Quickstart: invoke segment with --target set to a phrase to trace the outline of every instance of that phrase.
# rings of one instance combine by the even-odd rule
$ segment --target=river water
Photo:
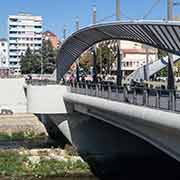
[[[36,149],[58,147],[58,144],[54,141],[52,139],[48,139],[47,137],[47,139],[33,140],[34,141],[30,140],[28,141],[26,140],[27,141],[22,140],[10,141],[0,141],[0,149],[17,149],[23,147],[29,149]]]

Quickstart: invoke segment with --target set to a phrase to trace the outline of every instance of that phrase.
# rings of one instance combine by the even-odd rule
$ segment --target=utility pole
[[[63,34],[63,39],[65,42],[66,37],[67,29],[66,25],[64,25]]]
[[[116,20],[119,21],[120,21],[120,0],[116,0]]]
[[[96,20],[97,12],[96,5],[94,5],[93,8],[93,19],[92,20],[93,24],[96,24]]]
[[[122,59],[121,48],[121,43],[119,39],[117,42],[117,82],[116,82],[118,86],[121,86],[122,84],[122,71],[121,67],[122,63]],[[116,20],[119,21],[120,21],[120,0],[116,0]]]
[[[173,65],[173,59],[172,54],[168,53],[168,77],[167,88],[170,89],[175,89],[175,82],[174,78]],[[167,19],[168,21],[172,21],[173,19],[173,2],[174,4],[173,0],[167,0]]]
[[[76,61],[76,79],[78,83],[79,81],[79,57]],[[78,32],[80,25],[78,16],[76,19],[76,29]]]
[[[43,44],[41,44],[40,57],[41,62],[40,66],[41,64],[41,68],[40,75],[42,81],[42,77],[44,72],[44,68],[43,65],[44,67],[43,62]]]
[[[96,54],[96,45],[94,45],[92,50],[93,56],[93,82],[96,82],[97,78],[97,74],[96,61],[96,57],[97,59]],[[93,15],[92,20],[93,22],[91,23],[96,24],[96,17],[97,13],[96,6],[95,4],[93,7]]]
[[[166,0],[168,1],[167,4],[168,2],[167,6],[168,10],[167,11],[167,18],[169,21],[173,20],[173,7],[174,3],[173,0]]]

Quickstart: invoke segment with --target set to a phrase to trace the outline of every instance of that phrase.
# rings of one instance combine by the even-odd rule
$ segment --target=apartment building
[[[34,16],[31,14],[23,13],[21,13],[16,15],[12,15],[8,17],[8,31],[9,51],[9,66],[12,72],[20,72],[20,66],[19,62],[21,58],[22,55],[24,55],[28,47],[33,51],[37,51],[41,48],[42,44],[42,35],[43,27],[42,29],[43,20],[41,16]]]

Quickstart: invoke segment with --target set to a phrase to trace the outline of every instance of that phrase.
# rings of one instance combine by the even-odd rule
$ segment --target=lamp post
[[[172,54],[168,53],[168,77],[167,88],[170,89],[175,89],[175,82],[174,78],[173,65],[173,61]],[[168,21],[172,21],[173,19],[173,0],[167,0],[167,17]]]

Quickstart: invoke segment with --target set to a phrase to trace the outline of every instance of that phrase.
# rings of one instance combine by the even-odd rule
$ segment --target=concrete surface
[[[13,111],[15,113],[23,113],[27,111],[26,104],[26,99],[24,91],[25,80],[22,78],[18,78],[20,79],[0,79],[0,112],[2,108],[3,109],[9,109]]]
[[[7,115],[0,115],[0,133],[6,133],[19,132],[32,131],[36,133],[34,134],[39,134],[43,133],[47,134],[46,130],[44,126],[35,115],[26,113],[19,113],[21,114]]]

